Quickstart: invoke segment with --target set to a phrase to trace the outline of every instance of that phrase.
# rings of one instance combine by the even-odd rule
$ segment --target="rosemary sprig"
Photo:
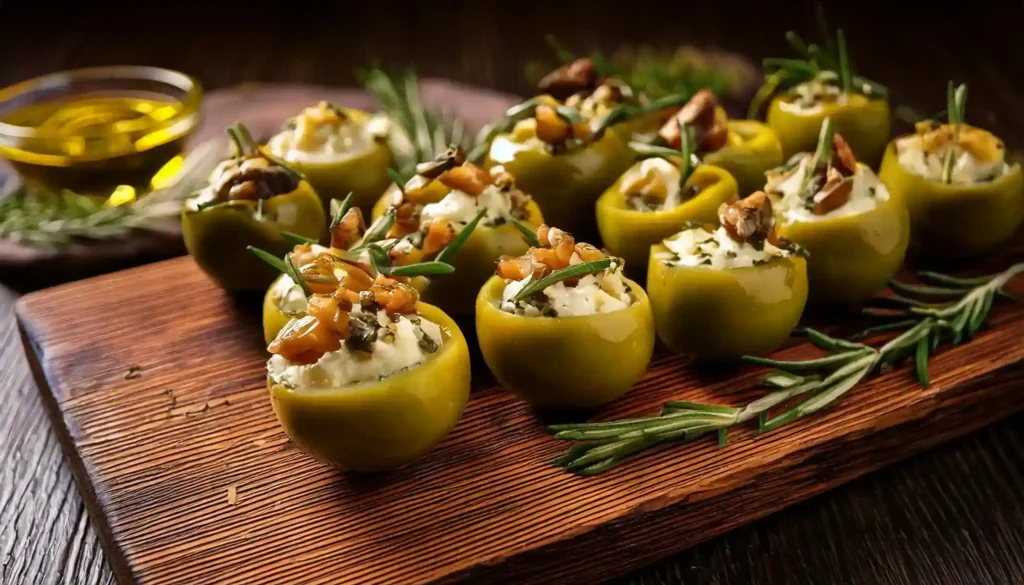
[[[949,145],[944,162],[943,182],[951,184],[956,158],[956,151],[962,126],[965,120],[965,110],[967,95],[967,84],[961,84],[955,88],[952,80],[949,80],[947,88],[947,108],[949,124],[954,128],[953,137]]]
[[[340,224],[342,220],[354,203],[354,193],[350,192],[345,198],[344,200],[331,199],[330,203],[331,221],[329,227],[329,231],[333,230]]]
[[[394,206],[390,206],[374,223],[369,226],[361,239],[348,250],[349,255],[359,252],[368,245],[385,239],[389,231],[394,224],[397,216],[397,210]]]
[[[819,168],[830,160],[832,156],[834,128],[834,123],[830,117],[824,120],[820,131],[819,138],[814,155],[810,163],[804,170],[804,174],[802,178],[798,193],[802,196],[806,197],[806,192],[811,180]]]
[[[901,333],[878,348],[866,344],[835,338],[814,329],[803,330],[812,344],[828,353],[823,357],[799,361],[786,361],[747,356],[743,362],[775,368],[761,379],[761,385],[773,390],[742,407],[701,404],[675,401],[667,402],[659,416],[605,422],[554,425],[549,428],[557,439],[577,442],[556,463],[575,473],[593,475],[610,469],[632,456],[662,444],[687,442],[711,433],[717,433],[720,446],[727,443],[727,431],[756,419],[759,433],[767,432],[814,413],[834,403],[872,373],[891,369],[901,360],[913,354],[915,376],[925,388],[929,384],[928,359],[942,343],[957,345],[968,340],[985,322],[1000,291],[1011,278],[1024,272],[1024,263],[1019,263],[996,275],[971,279],[960,279],[928,272],[918,274],[924,280],[945,286],[925,288],[961,289],[961,296],[944,303],[927,303],[908,307],[894,317],[900,320],[867,331],[870,335],[903,329]],[[770,410],[795,401],[793,405],[776,416],[769,416]]]
[[[316,244],[318,240],[310,238],[291,232],[282,232],[281,237],[287,242],[293,245]]]
[[[599,273],[610,268],[615,263],[620,261],[616,258],[605,258],[589,262],[583,262],[553,271],[540,279],[532,280],[510,299],[513,303],[518,302],[559,282],[571,279]]]
[[[517,220],[513,219],[512,221],[517,230],[522,234],[527,243],[531,247],[540,247],[541,245],[535,232],[528,227]]]
[[[445,262],[437,261],[423,262],[397,267],[385,267],[380,270],[385,274],[399,276],[434,276],[451,274],[455,272],[455,268],[451,265]]]
[[[461,248],[469,238],[478,225],[486,215],[486,209],[479,212],[436,256],[436,261],[442,263],[447,262],[454,258]]]
[[[686,183],[694,170],[695,166],[692,160],[695,150],[695,142],[693,129],[687,124],[677,119],[677,122],[680,134],[680,172],[679,185],[681,190],[685,188]]]
[[[400,186],[415,174],[416,165],[433,159],[436,153],[453,144],[468,148],[472,147],[472,136],[467,133],[464,121],[445,110],[439,111],[428,109],[422,102],[418,79],[414,72],[408,70],[398,80],[379,68],[357,72],[365,88],[379,103],[383,111],[392,120],[392,125],[389,140],[395,163],[395,169],[402,179],[396,181]]]

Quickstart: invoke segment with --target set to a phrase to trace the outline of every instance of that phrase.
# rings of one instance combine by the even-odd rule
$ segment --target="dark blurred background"
[[[293,82],[354,85],[356,69],[376,62],[393,68],[414,65],[422,77],[439,76],[520,94],[531,92],[523,71],[526,61],[553,57],[542,38],[549,32],[578,52],[598,48],[609,50],[625,44],[651,44],[660,48],[688,44],[737,52],[758,61],[765,56],[791,56],[783,35],[788,28],[816,38],[814,2],[670,1],[538,1],[498,2],[454,0],[410,2],[392,1],[280,2],[194,1],[54,1],[0,0],[0,85],[70,67],[112,64],[142,64],[169,67],[197,76],[209,90],[250,82]],[[941,2],[862,0],[858,2],[823,2],[831,25],[845,28],[857,70],[891,88],[894,104],[907,103],[929,113],[942,108],[946,81],[951,78],[970,84],[969,117],[978,123],[998,125],[1009,139],[1023,134],[1024,61],[1019,45],[1024,17],[1024,2]]]

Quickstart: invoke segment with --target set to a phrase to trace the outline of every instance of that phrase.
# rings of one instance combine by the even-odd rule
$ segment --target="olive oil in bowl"
[[[27,183],[51,191],[66,189],[81,193],[107,195],[120,184],[145,188],[160,169],[183,150],[187,139],[196,126],[201,92],[196,81],[180,73],[147,67],[111,67],[59,73],[24,82],[0,91],[0,153]]]

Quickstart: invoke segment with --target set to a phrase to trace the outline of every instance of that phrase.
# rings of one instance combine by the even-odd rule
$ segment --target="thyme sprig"
[[[686,184],[696,167],[702,163],[696,152],[695,138],[693,128],[684,122],[678,121],[680,134],[680,146],[679,150],[669,147],[634,141],[629,143],[631,150],[640,157],[647,158],[656,157],[666,159],[680,159],[680,174],[679,181],[680,189],[685,189]]]
[[[801,84],[813,81],[829,84],[837,84],[845,94],[855,92],[867,95],[888,96],[888,91],[886,87],[872,80],[856,75],[848,51],[845,35],[842,29],[837,29],[834,38],[820,10],[818,20],[824,46],[806,42],[794,31],[787,31],[786,40],[799,58],[765,58],[762,64],[767,73],[764,83],[754,96],[748,111],[748,117],[755,119],[759,117],[766,103],[777,93],[786,92]]]
[[[955,165],[956,156],[955,155],[962,126],[965,120],[965,113],[967,94],[967,84],[961,84],[955,88],[952,80],[949,80],[947,88],[947,111],[949,124],[953,126],[953,135],[946,153],[944,163],[943,182],[952,184],[952,177]]]
[[[760,435],[817,412],[834,403],[874,372],[888,371],[913,354],[916,376],[921,385],[928,386],[928,358],[943,344],[957,345],[965,342],[980,329],[989,315],[995,299],[1003,295],[1002,288],[1013,277],[1024,272],[1024,262],[993,276],[965,279],[927,272],[918,275],[930,285],[894,284],[894,289],[907,293],[945,297],[947,302],[918,301],[905,303],[905,309],[894,314],[894,321],[864,332],[871,335],[899,330],[903,332],[877,348],[863,343],[836,338],[811,328],[803,331],[813,345],[827,352],[824,356],[807,360],[789,361],[749,356],[743,358],[743,362],[774,368],[761,379],[761,386],[772,390],[760,398],[740,407],[677,401],[666,402],[659,416],[603,422],[553,425],[549,428],[557,439],[577,442],[555,462],[570,471],[584,475],[593,475],[612,468],[633,456],[662,444],[688,442],[712,433],[717,434],[720,446],[726,444],[728,431],[755,420]],[[772,416],[769,411],[790,404],[781,414]]]

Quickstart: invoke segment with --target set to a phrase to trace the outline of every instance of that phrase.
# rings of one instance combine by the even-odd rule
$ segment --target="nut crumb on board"
[[[124,376],[124,380],[129,380],[136,379],[141,377],[141,373],[143,369],[141,366],[134,365],[130,366],[127,372]]]
[[[227,489],[227,500],[228,504],[233,506],[237,504],[238,499],[237,488],[235,485],[230,485]]]

